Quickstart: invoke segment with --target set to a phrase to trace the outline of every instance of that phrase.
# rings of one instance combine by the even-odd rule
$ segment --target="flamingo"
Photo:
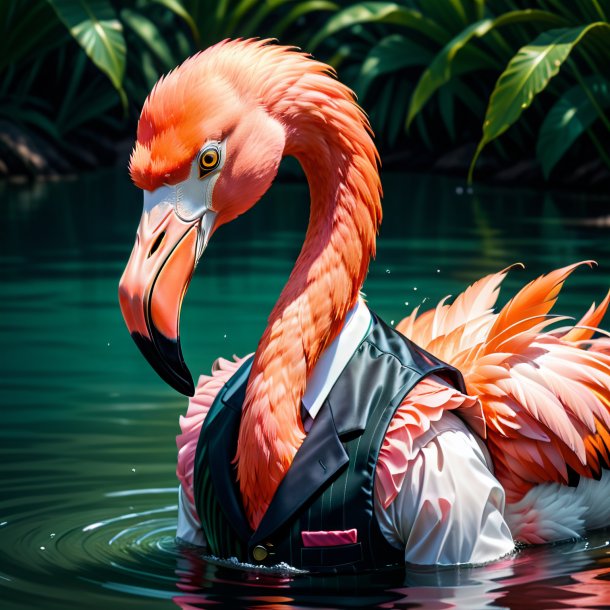
[[[193,398],[180,422],[178,473],[190,521],[203,528],[194,506],[193,475],[196,448],[205,417],[222,388],[245,364],[248,358],[219,359],[195,387],[182,355],[178,330],[180,306],[196,266],[215,231],[252,207],[271,186],[283,156],[295,156],[303,168],[311,193],[310,220],[301,251],[251,360],[232,464],[240,500],[251,532],[258,528],[308,434],[301,407],[312,377],[321,373],[327,352],[341,337],[354,310],[366,308],[360,296],[382,215],[379,160],[368,121],[353,95],[328,66],[295,49],[267,40],[226,40],[190,58],[158,82],[144,104],[130,163],[131,178],[144,193],[144,208],[133,250],[119,286],[120,306],[131,335],[152,366],[172,387]],[[581,536],[585,530],[610,524],[610,339],[595,334],[610,301],[610,292],[596,308],[595,303],[578,323],[547,329],[558,317],[550,314],[563,283],[580,263],[550,272],[526,285],[499,312],[493,311],[501,284],[510,268],[482,278],[449,303],[446,299],[427,312],[415,311],[396,326],[396,331],[462,373],[465,385],[460,388],[435,375],[424,378],[404,397],[387,428],[375,471],[375,512],[392,511],[406,485],[413,492],[416,451],[448,422],[455,427],[467,423],[463,439],[476,438],[490,462],[488,475],[495,481],[493,508],[499,519],[495,532],[503,539],[490,556],[460,553],[445,561],[438,554],[424,563],[488,560],[512,551],[514,542],[534,544]],[[446,518],[443,496],[432,512],[439,524]],[[472,485],[465,456],[464,480],[453,484],[458,489]],[[479,451],[465,441],[456,454]],[[401,527],[415,537],[415,521]],[[472,548],[472,541],[461,540],[458,548]]]

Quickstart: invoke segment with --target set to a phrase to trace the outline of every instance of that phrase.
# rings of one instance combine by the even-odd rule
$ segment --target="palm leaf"
[[[118,20],[111,3],[106,0],[48,0],[60,19],[66,26],[74,38],[83,49],[91,60],[110,80],[114,86],[124,98],[123,86],[126,58],[126,46],[122,30],[122,23]]]
[[[393,34],[384,38],[370,50],[361,66],[359,74],[355,84],[355,89],[360,98],[364,98],[370,86],[377,77],[404,69],[409,67],[427,65],[432,57],[432,52],[408,38],[399,34]]]
[[[450,34],[444,29],[418,11],[392,2],[360,2],[339,12],[329,19],[325,26],[312,38],[309,44],[310,51],[316,48],[322,41],[343,29],[362,24],[388,24],[397,25],[417,31],[440,44],[442,44]]]
[[[606,108],[610,107],[610,83],[600,76],[596,75],[584,80],[584,88],[579,84],[569,89],[554,105],[546,116],[541,126],[538,138],[536,153],[541,164],[545,177],[548,178],[553,168],[577,139],[589,128]]]
[[[552,78],[557,75],[561,67],[577,44],[585,37],[596,31],[608,41],[610,37],[610,25],[602,21],[577,27],[554,29],[542,34],[529,44],[521,48],[511,60],[497,82],[489,101],[483,126],[483,135],[478,145],[469,170],[469,181],[471,180],[475,164],[484,147],[503,133],[518,120],[524,110],[529,107],[537,95],[544,90]]]
[[[454,58],[474,39],[483,37],[494,29],[507,25],[525,22],[539,22],[560,25],[566,24],[564,19],[546,11],[528,9],[524,10],[512,11],[495,18],[488,18],[480,20],[467,27],[445,45],[419,79],[410,103],[407,121],[407,128],[415,116],[423,107],[436,90],[449,81],[454,74]],[[473,70],[483,66],[473,65]]]

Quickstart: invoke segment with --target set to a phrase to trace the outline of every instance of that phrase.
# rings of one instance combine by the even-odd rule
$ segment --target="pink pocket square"
[[[301,532],[303,544],[306,547],[314,547],[335,546],[349,544],[355,544],[357,541],[357,531],[355,528],[350,530],[340,531],[305,531]]]

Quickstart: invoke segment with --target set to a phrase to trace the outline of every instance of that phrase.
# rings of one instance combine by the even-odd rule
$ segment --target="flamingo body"
[[[318,361],[342,331],[348,313],[355,306],[375,245],[375,237],[381,218],[378,157],[366,118],[346,87],[333,78],[332,69],[292,49],[254,39],[220,43],[190,59],[159,82],[144,105],[130,167],[134,183],[144,190],[145,205],[137,240],[120,286],[121,308],[134,339],[158,372],[176,388],[191,394],[194,389],[179,347],[178,310],[195,266],[214,231],[254,205],[271,184],[282,156],[295,155],[305,171],[311,191],[310,223],[302,249],[255,352],[244,403],[235,458],[237,482],[250,527],[256,530],[306,436],[300,405]],[[481,279],[448,305],[445,299],[436,308],[421,314],[416,310],[395,328],[427,351],[461,371],[467,384],[464,395],[432,379],[419,384],[404,400],[389,426],[377,467],[376,492],[378,505],[389,510],[396,502],[416,461],[412,449],[452,411],[465,420],[484,441],[507,501],[505,516],[515,539],[533,544],[582,534],[585,528],[610,524],[610,507],[602,499],[610,489],[610,340],[593,337],[609,303],[610,294],[597,308],[592,307],[578,324],[549,331],[551,309],[572,266],[552,272],[527,285],[497,314],[493,309],[505,271]],[[202,421],[216,394],[240,364],[219,360],[211,377],[201,378],[181,427],[178,473],[188,503],[192,501],[192,458]]]

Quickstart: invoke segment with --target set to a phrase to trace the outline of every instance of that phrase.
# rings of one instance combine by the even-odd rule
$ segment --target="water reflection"
[[[393,572],[354,576],[330,577],[304,577],[274,576],[215,569],[192,552],[184,551],[177,570],[178,588],[185,593],[172,600],[181,608],[233,607],[236,602],[250,608],[348,607],[457,609],[508,608],[603,608],[610,604],[607,540],[594,549],[586,542],[565,544],[551,552],[549,548],[523,550],[515,556],[485,567],[471,568],[467,567],[439,569],[410,567],[404,572]],[[235,585],[256,587],[253,591],[235,597]],[[596,566],[596,560],[606,559],[603,567]]]
[[[186,409],[183,399],[164,385],[143,361],[124,328],[116,298],[118,280],[130,250],[140,211],[140,197],[122,172],[101,172],[70,182],[17,187],[0,184],[4,221],[0,226],[0,384],[2,388],[0,439],[0,597],[4,608],[129,607],[163,608],[254,607],[479,608],[598,608],[610,605],[608,531],[592,533],[586,542],[522,550],[515,556],[486,567],[437,570],[416,570],[341,577],[314,577],[238,570],[214,564],[174,542],[176,514],[175,443],[178,416]],[[471,192],[457,180],[386,174],[384,221],[377,256],[365,286],[371,307],[387,320],[398,320],[416,307],[456,293],[481,275],[523,260],[528,269],[509,274],[502,301],[530,278],[557,266],[592,257],[600,262],[598,270],[579,270],[570,280],[560,301],[561,312],[575,316],[603,297],[610,282],[610,263],[607,218],[608,200],[510,189],[478,188]],[[207,371],[214,358],[252,351],[299,250],[308,217],[306,188],[302,182],[279,183],[253,212],[218,232],[207,251],[186,298],[181,322],[185,357],[194,371]]]

